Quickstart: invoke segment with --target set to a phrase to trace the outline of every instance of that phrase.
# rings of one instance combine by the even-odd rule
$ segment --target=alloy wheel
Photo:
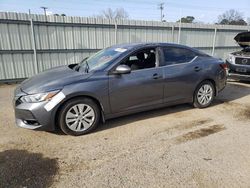
[[[198,102],[202,105],[206,105],[210,103],[213,97],[213,87],[212,89],[211,85],[207,84],[203,85],[202,85],[198,91],[197,96]]]
[[[77,104],[73,106],[67,111],[65,118],[65,120],[67,127],[73,131],[80,132],[86,130],[92,126],[95,120],[95,113],[92,107],[86,104]]]

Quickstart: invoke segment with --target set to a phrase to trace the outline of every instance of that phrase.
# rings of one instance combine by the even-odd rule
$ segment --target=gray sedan
[[[96,128],[101,121],[104,122],[108,119],[152,109],[184,103],[191,103],[198,108],[204,108],[209,106],[212,102],[214,98],[226,85],[226,72],[227,66],[223,61],[210,56],[190,47],[180,45],[163,43],[143,43],[139,44],[126,44],[113,46],[102,50],[78,63],[51,69],[26,80],[16,88],[14,102],[16,121],[17,125],[24,128],[51,131],[58,127],[66,134],[75,135],[81,135],[89,132]]]

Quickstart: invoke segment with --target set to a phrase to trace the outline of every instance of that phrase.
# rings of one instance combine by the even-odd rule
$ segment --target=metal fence
[[[6,81],[19,79],[29,77],[37,73],[56,66],[74,63],[78,62],[85,57],[90,55],[101,49],[115,44],[137,42],[165,42],[178,43],[195,47],[209,54],[225,59],[228,53],[240,49],[233,39],[237,33],[250,30],[249,26],[233,26],[193,24],[166,23],[154,21],[124,20],[113,20],[78,17],[48,16],[20,13],[12,13],[0,12],[0,81]]]

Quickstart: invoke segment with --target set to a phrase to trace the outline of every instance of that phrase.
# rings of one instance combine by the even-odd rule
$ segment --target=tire
[[[66,102],[62,107],[58,117],[59,123],[59,125],[61,129],[65,134],[77,136],[86,134],[92,131],[98,126],[100,118],[100,110],[97,104],[92,100],[88,98],[77,98]]]
[[[205,108],[209,106],[210,106],[214,99],[215,95],[215,87],[213,83],[209,81],[202,81],[198,86],[195,91],[194,96],[193,106],[197,108]]]

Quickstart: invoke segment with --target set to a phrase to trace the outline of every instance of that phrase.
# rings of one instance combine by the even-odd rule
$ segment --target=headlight
[[[234,64],[235,62],[235,56],[231,54],[229,54],[228,59],[227,57],[228,62]]]
[[[53,97],[61,90],[55,90],[57,91],[52,91],[44,93],[33,94],[31,95],[22,96],[20,99],[22,102],[27,103],[35,103],[44,101],[48,101],[49,100],[53,98],[51,97]]]

